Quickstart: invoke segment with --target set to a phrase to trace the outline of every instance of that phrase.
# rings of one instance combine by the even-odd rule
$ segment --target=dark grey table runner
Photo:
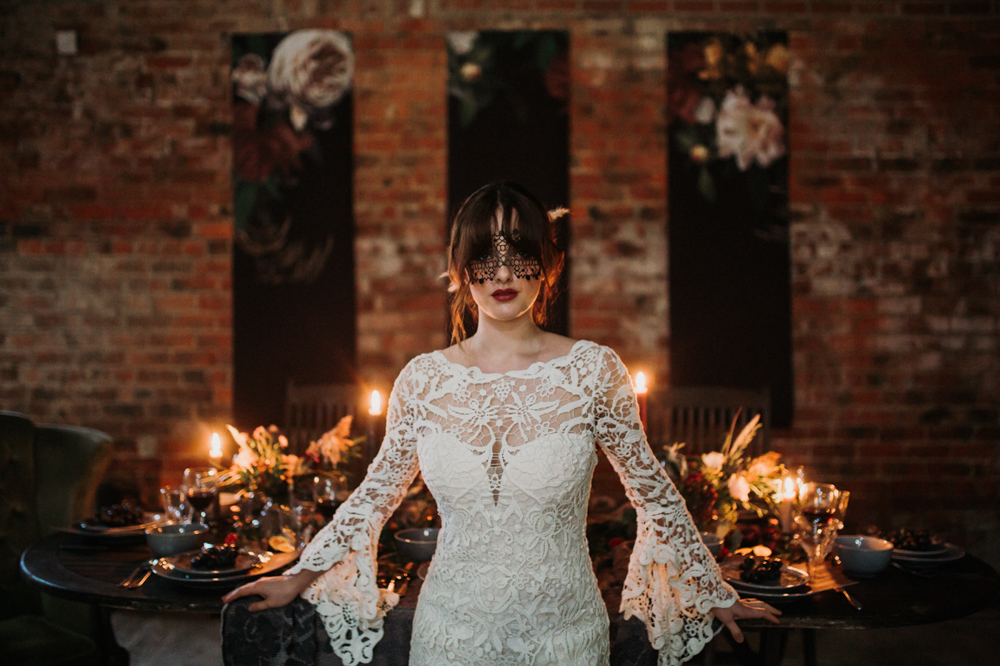
[[[333,652],[321,619],[311,604],[300,599],[282,608],[256,612],[249,611],[247,606],[259,597],[239,599],[225,608],[222,615],[222,631],[224,662],[226,666],[342,666],[342,662]],[[644,624],[634,618],[627,621],[618,616],[611,619],[611,666],[656,666],[657,654],[648,641]],[[406,666],[409,658],[409,648],[414,612],[414,608],[395,608],[385,617],[385,634],[374,650],[372,666]]]

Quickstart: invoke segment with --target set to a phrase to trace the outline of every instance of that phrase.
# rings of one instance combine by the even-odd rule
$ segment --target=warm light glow
[[[378,390],[372,390],[370,408],[368,413],[373,416],[378,416],[382,414],[382,401],[381,396]]]
[[[796,480],[791,477],[785,477],[783,480],[783,499],[793,499],[797,496],[796,487]]]
[[[646,394],[648,390],[646,382],[646,378],[644,373],[640,371],[636,373],[635,382],[635,392],[638,394]]]
[[[218,433],[213,433],[211,439],[209,456],[215,461],[221,460],[223,454],[222,450],[220,437]]]

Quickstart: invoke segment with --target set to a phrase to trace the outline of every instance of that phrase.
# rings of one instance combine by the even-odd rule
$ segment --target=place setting
[[[146,511],[137,503],[125,501],[119,503],[103,506],[94,511],[93,515],[68,526],[51,528],[55,531],[71,534],[83,540],[85,544],[97,544],[110,547],[117,545],[123,546],[143,542],[146,530],[164,522],[164,514]]]
[[[724,560],[720,567],[725,578],[741,596],[751,596],[770,603],[787,603],[803,599],[830,590],[841,593],[851,605],[860,610],[863,606],[843,588],[856,583],[847,575],[843,567],[827,562],[827,558],[838,545],[838,531],[844,527],[842,521],[851,494],[826,483],[796,483],[793,495],[789,498],[794,512],[784,516],[789,532],[783,542],[785,546],[776,553],[764,546],[744,549]],[[796,552],[800,547],[807,559],[804,566],[796,562]]]
[[[965,549],[950,543],[924,529],[917,531],[905,529],[891,531],[885,538],[893,543],[892,562],[906,569],[930,569],[962,559],[965,555]]]
[[[298,550],[286,553],[236,547],[235,539],[220,545],[206,545],[201,549],[158,558],[150,567],[151,573],[167,581],[187,587],[206,588],[233,587],[256,578],[279,570],[295,561],[299,554]]]

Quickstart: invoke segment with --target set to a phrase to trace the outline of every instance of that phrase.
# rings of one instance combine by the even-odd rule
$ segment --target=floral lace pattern
[[[608,618],[593,574],[585,534],[586,510],[597,445],[610,457],[639,516],[638,534],[623,595],[622,612],[645,621],[651,643],[660,651],[660,665],[678,664],[696,654],[712,636],[710,608],[732,605],[737,598],[703,545],[680,497],[646,444],[627,370],[612,350],[581,340],[563,357],[505,374],[489,374],[450,362],[439,352],[418,356],[401,372],[390,398],[386,438],[365,480],[312,542],[293,571],[329,569],[302,596],[317,606],[335,651],[346,664],[368,663],[382,632],[383,617],[399,598],[375,586],[375,547],[381,527],[401,501],[419,468],[437,502],[443,525],[415,615],[410,661],[413,666],[456,664],[589,666],[608,663]]]

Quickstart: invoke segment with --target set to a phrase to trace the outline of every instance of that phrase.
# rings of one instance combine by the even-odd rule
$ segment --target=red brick
[[[184,56],[152,56],[146,58],[146,64],[151,69],[181,69],[190,67],[192,63],[192,58]]]

